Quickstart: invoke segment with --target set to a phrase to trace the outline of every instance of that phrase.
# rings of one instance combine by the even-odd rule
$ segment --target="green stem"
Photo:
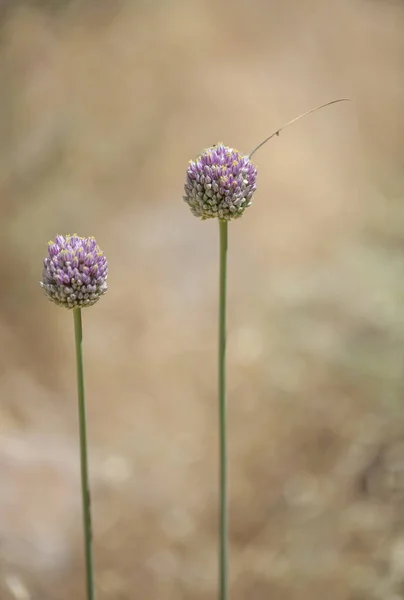
[[[84,374],[83,349],[82,320],[80,307],[73,309],[76,353],[78,395],[80,446],[81,476],[82,502],[84,537],[87,600],[95,600],[94,573],[92,539],[91,502],[89,480],[87,441],[87,425]]]
[[[226,329],[227,289],[227,261],[228,239],[228,222],[219,220],[220,242],[220,263],[219,292],[219,418],[220,460],[220,533],[219,567],[220,583],[219,600],[227,600],[228,596],[228,514],[227,505],[228,501],[227,496],[227,441],[226,400]]]

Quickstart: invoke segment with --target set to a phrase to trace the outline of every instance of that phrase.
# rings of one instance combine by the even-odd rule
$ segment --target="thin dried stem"
[[[304,117],[308,115],[321,109],[336,103],[352,100],[349,98],[340,98],[342,99],[337,99],[318,106],[296,117],[285,124],[275,131],[268,137],[253,149],[251,153],[249,154],[249,158],[251,158],[253,154],[271,139],[276,136],[279,136],[280,132],[288,126],[294,123]]]

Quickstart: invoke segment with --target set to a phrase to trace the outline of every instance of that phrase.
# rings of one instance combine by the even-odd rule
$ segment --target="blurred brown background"
[[[329,107],[289,128],[255,155],[260,184],[252,208],[230,228],[229,402],[231,483],[231,600],[398,600],[404,597],[404,71],[404,3],[384,0],[257,0],[226,2],[106,0],[0,1],[0,276],[0,600],[83,600],[83,571],[72,316],[47,302],[38,287],[47,241],[60,232],[95,236],[110,260],[109,292],[96,307],[84,314],[97,575],[100,599],[206,600],[216,598],[217,438],[216,360],[218,246],[217,223],[196,221],[181,199],[188,159],[219,140],[247,152],[282,123],[317,104],[348,95],[356,101]]]

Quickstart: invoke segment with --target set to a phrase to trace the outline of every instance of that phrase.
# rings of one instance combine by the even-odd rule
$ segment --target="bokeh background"
[[[0,9],[0,600],[79,600],[84,598],[72,316],[47,302],[38,286],[47,243],[58,232],[95,236],[110,260],[109,293],[84,316],[96,558],[99,599],[207,600],[216,597],[217,449],[216,361],[218,252],[218,223],[195,220],[181,198],[188,160],[218,140],[247,152],[282,123],[320,103],[346,95],[355,102],[334,105],[290,127],[255,155],[260,184],[252,208],[230,228],[229,403],[231,498],[231,600],[398,600],[404,597],[404,4],[386,0],[248,0],[191,2],[163,0],[1,0]]]

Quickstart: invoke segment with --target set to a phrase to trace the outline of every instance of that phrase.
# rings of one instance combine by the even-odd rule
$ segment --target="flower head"
[[[235,150],[220,143],[204,151],[195,161],[191,161],[188,168],[184,200],[189,206],[193,214],[202,219],[216,218],[227,221],[241,217],[247,207],[251,205],[251,200],[256,187],[257,169],[248,157]]]
[[[41,286],[50,300],[58,305],[69,309],[86,307],[95,304],[98,300],[107,290],[107,282],[108,266],[106,258],[93,237],[87,238],[71,235],[64,236],[58,235],[54,241],[48,242],[48,257],[44,259],[44,265]]]

